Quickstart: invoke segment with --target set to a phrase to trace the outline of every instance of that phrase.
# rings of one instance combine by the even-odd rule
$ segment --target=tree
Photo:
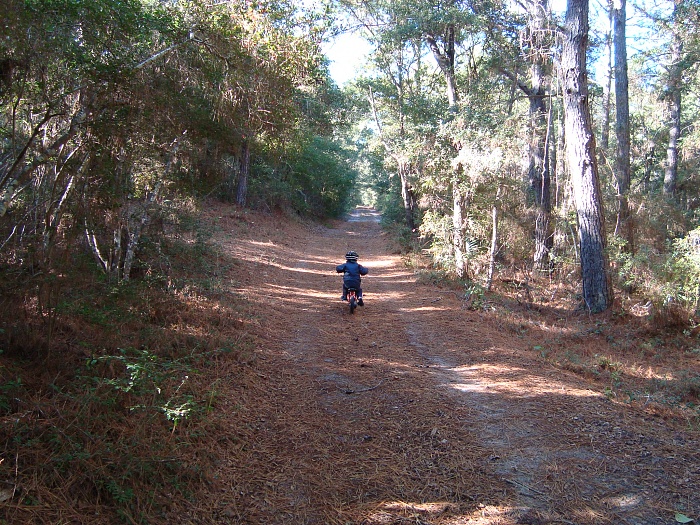
[[[550,253],[552,249],[550,171],[549,146],[547,142],[549,135],[549,126],[547,121],[546,86],[545,67],[550,60],[549,49],[550,33],[547,26],[550,13],[548,0],[534,0],[527,3],[528,13],[526,54],[530,63],[530,87],[520,83],[521,89],[529,99],[530,128],[528,179],[536,210],[534,229],[535,248],[534,253],[534,265],[536,269],[546,269],[550,267]]]
[[[447,122],[459,111],[459,102],[458,77],[456,73],[457,59],[457,46],[465,41],[468,35],[476,35],[490,24],[496,25],[499,17],[494,15],[497,11],[496,6],[457,0],[446,0],[428,5],[423,2],[409,2],[402,4],[404,9],[410,8],[411,18],[403,22],[404,32],[424,41],[433,56],[445,82],[448,114],[442,118]],[[452,169],[450,185],[452,194],[452,242],[455,273],[460,278],[465,277],[465,254],[467,238],[467,207],[471,200],[465,173],[460,162],[452,162]],[[458,157],[462,144],[454,137],[444,137],[449,141],[452,157]],[[443,132],[449,130],[451,126],[443,126]]]
[[[420,144],[425,138],[415,134],[415,127],[421,119],[434,118],[433,114],[420,113],[418,108],[423,97],[420,81],[423,70],[420,43],[413,32],[404,30],[402,20],[405,5],[400,2],[381,2],[376,5],[348,1],[344,3],[358,23],[362,26],[375,47],[371,62],[377,74],[374,78],[361,81],[370,118],[374,123],[374,130],[385,151],[388,166],[398,177],[406,226],[413,232],[416,228],[415,212],[417,200],[415,179],[417,170],[415,152],[420,149]]]
[[[612,16],[613,20],[614,64],[615,80],[616,120],[616,136],[617,140],[616,159],[616,173],[618,207],[615,232],[626,240],[626,251],[634,252],[634,238],[633,227],[629,211],[628,196],[631,184],[629,98],[626,29],[626,0],[613,0]]]
[[[683,60],[683,43],[681,33],[677,30],[671,31],[670,60],[668,67],[667,91],[666,96],[669,115],[669,133],[663,189],[665,194],[670,197],[675,197],[677,188],[678,170],[678,153],[681,130],[682,77],[684,68]],[[674,16],[679,12],[684,0],[674,0]]]
[[[700,63],[700,54],[698,34],[700,30],[700,2],[696,0],[673,0],[670,6],[666,3],[654,4],[648,9],[644,5],[636,7],[654,24],[650,30],[664,38],[665,42],[658,48],[653,49],[647,54],[652,62],[648,68],[656,77],[659,83],[660,100],[665,104],[665,123],[666,153],[663,168],[663,195],[679,202],[688,197],[693,198],[696,192],[679,194],[686,186],[686,181],[680,178],[690,170],[683,170],[684,165],[689,166],[686,159],[691,159],[692,155],[681,155],[681,150],[684,146],[685,134],[692,133],[696,126],[697,119],[693,104],[687,105],[683,104],[684,96],[692,91],[697,84],[694,80],[694,72]],[[663,71],[660,75],[658,69]]]
[[[520,39],[521,53],[528,67],[527,81],[521,79],[520,75],[502,66],[498,69],[525,94],[529,103],[529,134],[527,150],[528,156],[528,163],[525,176],[529,185],[527,198],[528,206],[535,208],[534,219],[532,227],[535,244],[533,259],[535,269],[543,270],[551,268],[551,251],[553,244],[553,237],[551,225],[551,189],[550,134],[547,85],[551,63],[552,31],[550,27],[551,14],[548,0],[529,0],[523,4],[527,11],[527,23],[521,32]]]
[[[601,140],[600,144],[601,154],[601,165],[604,161],[609,144],[610,122],[611,87],[613,72],[613,9],[612,0],[608,0],[607,6],[609,25],[605,35],[605,51],[606,55],[605,70],[603,85],[602,114],[600,126],[601,130]]]
[[[589,107],[586,62],[586,54],[588,39],[588,0],[568,0],[562,49],[561,66],[565,112],[565,126],[568,164],[571,172],[577,216],[582,277],[583,299],[587,308],[592,312],[602,312],[612,305],[613,295],[606,251],[606,237],[605,224],[595,151],[595,139],[593,134]]]
[[[469,31],[476,33],[480,24],[475,18],[472,3],[461,0],[441,0],[432,4],[413,0],[387,0],[370,4],[362,1],[344,0],[343,3],[366,29],[377,46],[377,56],[375,60],[386,79],[390,80],[396,91],[395,118],[399,118],[403,144],[421,142],[427,146],[426,137],[412,136],[404,125],[412,104],[415,112],[426,96],[435,96],[433,85],[428,88],[420,81],[426,73],[421,60],[423,53],[430,51],[438,67],[439,77],[434,77],[435,82],[445,89],[444,101],[434,104],[435,110],[446,114],[433,113],[429,118],[448,121],[457,113],[459,98],[457,66],[457,49],[461,40]],[[467,197],[462,193],[459,173],[451,173],[453,238],[455,268],[459,277],[463,275],[464,214]],[[396,161],[396,168],[401,179],[402,197],[406,211],[406,222],[414,230],[414,191],[409,179],[417,167],[406,150],[416,149],[401,147],[398,151],[395,145],[389,150]],[[455,155],[458,148],[452,143],[451,154]],[[388,133],[384,132],[384,142],[388,144]],[[393,63],[391,67],[385,58],[391,58]],[[440,155],[434,148],[434,156]],[[426,119],[424,114],[417,119]],[[393,50],[391,54],[386,54],[389,49]]]
[[[271,2],[258,9],[249,4],[223,3],[212,5],[184,2],[152,3],[136,1],[75,2],[68,0],[12,0],[0,8],[0,136],[0,224],[6,246],[16,231],[24,232],[16,250],[25,250],[49,268],[56,244],[62,241],[67,254],[88,246],[100,266],[111,276],[126,280],[138,256],[139,242],[151,216],[157,213],[163,201],[195,194],[214,176],[214,186],[202,193],[212,193],[228,174],[230,190],[232,180],[246,169],[225,169],[229,166],[247,166],[247,144],[252,155],[264,149],[275,174],[286,149],[298,149],[323,127],[320,119],[313,121],[304,112],[327,82],[314,32],[297,31],[291,6]],[[323,191],[322,185],[309,184],[305,190]],[[245,185],[240,188],[243,201],[247,193]]]

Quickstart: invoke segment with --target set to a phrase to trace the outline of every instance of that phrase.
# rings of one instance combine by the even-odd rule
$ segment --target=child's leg
[[[344,283],[343,286],[343,288],[341,300],[346,301],[347,299],[347,288]]]

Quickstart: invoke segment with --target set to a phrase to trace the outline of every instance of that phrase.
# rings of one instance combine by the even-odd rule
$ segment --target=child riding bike
[[[357,252],[351,250],[345,254],[346,262],[337,266],[336,273],[344,273],[343,282],[343,290],[341,300],[346,301],[349,288],[355,288],[358,299],[358,305],[363,306],[363,302],[361,284],[361,276],[368,275],[368,269],[357,262],[359,257]]]

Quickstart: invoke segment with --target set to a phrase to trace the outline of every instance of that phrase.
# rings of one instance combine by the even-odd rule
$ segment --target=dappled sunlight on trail
[[[360,210],[357,221],[339,222],[328,227],[288,224],[276,219],[261,225],[254,239],[225,236],[220,243],[238,260],[230,286],[255,304],[261,322],[249,325],[257,339],[255,373],[261,377],[253,392],[245,393],[246,407],[232,417],[230,456],[217,473],[218,479],[235,480],[223,498],[240,523],[359,525],[414,523],[424,525],[503,525],[573,523],[587,525],[668,523],[663,505],[681,493],[687,503],[698,499],[688,488],[671,493],[659,489],[658,464],[643,462],[652,452],[670,467],[679,461],[663,453],[664,442],[647,438],[655,432],[667,432],[669,442],[681,431],[634,414],[613,403],[580,376],[553,367],[525,334],[522,321],[510,316],[470,310],[456,291],[419,284],[398,255],[392,255],[373,210]],[[335,269],[348,249],[356,250],[370,273],[363,281],[365,304],[352,315],[339,299],[342,281]],[[693,479],[699,459],[690,434],[682,437],[688,447],[678,474]],[[570,327],[534,326],[541,338],[566,336]]]
[[[576,389],[565,383],[552,382],[549,378],[543,378],[531,375],[525,369],[514,367],[471,366],[448,369],[455,375],[450,386],[456,390],[478,392],[502,396],[511,396],[521,398],[546,396],[547,393],[560,394],[564,393],[568,396],[589,397],[603,398],[602,394],[594,392],[589,389]],[[513,381],[513,375],[517,375],[519,379]]]
[[[415,307],[405,308],[401,308],[400,311],[419,312],[438,312],[450,310],[448,308],[444,308],[423,306],[417,306]]]

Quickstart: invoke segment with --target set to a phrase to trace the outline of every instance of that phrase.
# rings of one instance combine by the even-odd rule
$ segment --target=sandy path
[[[220,239],[225,250],[241,261],[235,290],[254,303],[258,316],[254,329],[258,344],[254,369],[258,380],[244,391],[231,386],[241,403],[230,402],[229,436],[222,440],[222,460],[217,473],[222,523],[309,524],[542,524],[549,523],[602,524],[674,524],[674,510],[698,510],[700,466],[696,436],[611,403],[577,376],[548,366],[519,334],[517,323],[466,310],[454,292],[417,284],[398,256],[390,253],[388,240],[367,209],[358,218],[326,228],[259,224]],[[348,249],[355,249],[371,274],[363,280],[366,306],[352,316],[339,298],[342,282],[333,270]],[[672,457],[664,445],[667,439],[676,444]]]

